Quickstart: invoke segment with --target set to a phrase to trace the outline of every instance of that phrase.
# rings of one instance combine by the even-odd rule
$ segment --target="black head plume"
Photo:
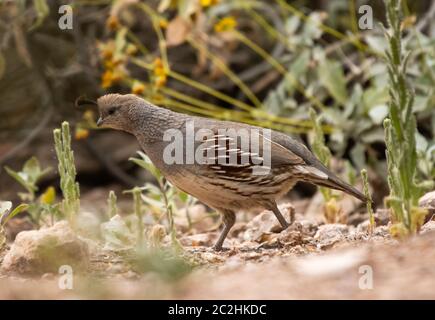
[[[83,106],[91,105],[93,106],[97,106],[97,102],[94,101],[86,98],[87,97],[81,96],[80,96],[76,99],[75,103],[75,107],[79,108]]]

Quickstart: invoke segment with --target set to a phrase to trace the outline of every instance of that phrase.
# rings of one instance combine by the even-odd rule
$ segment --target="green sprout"
[[[28,209],[29,206],[26,204],[22,204],[18,205],[15,209],[12,210],[12,202],[8,201],[0,201],[0,248],[1,250],[6,243],[6,239],[4,229],[4,227],[8,221],[20,213]]]
[[[108,214],[109,218],[111,218],[118,214],[117,202],[117,198],[115,193],[112,189],[109,193],[109,196],[107,201],[108,203],[108,210],[109,208]]]
[[[329,168],[331,156],[331,152],[325,143],[325,139],[320,117],[317,117],[316,112],[311,107],[310,112],[310,116],[313,126],[314,132],[314,136],[311,143],[314,153],[325,166]],[[340,220],[340,216],[341,210],[340,206],[337,202],[336,198],[333,194],[331,189],[323,187],[320,187],[320,190],[323,196],[325,201],[324,212],[324,216],[327,222],[334,223]]]
[[[130,193],[133,195],[134,209],[134,213],[137,218],[137,242],[140,248],[143,246],[143,233],[144,229],[143,218],[142,203],[141,194],[143,189],[138,187],[134,187],[134,188],[130,190],[124,191],[124,193]]]
[[[176,189],[171,185],[169,183],[157,168],[153,165],[151,161],[144,153],[139,151],[138,153],[141,158],[130,158],[129,160],[150,172],[157,181],[158,185],[157,187],[149,183],[145,184],[144,188],[148,191],[148,195],[142,195],[142,199],[150,206],[164,207],[168,221],[169,227],[169,233],[171,237],[172,244],[177,251],[182,251],[182,247],[176,236],[176,230],[174,222],[174,208],[176,208],[174,199],[176,194],[178,194]]]
[[[60,177],[60,185],[64,198],[62,202],[62,206],[63,212],[72,226],[75,226],[75,219],[80,209],[79,190],[79,185],[76,181],[76,170],[74,162],[74,155],[71,149],[71,139],[69,123],[65,121],[62,124],[61,129],[56,129],[53,131],[55,144],[55,149],[58,161],[58,169]]]
[[[22,186],[26,189],[27,193],[18,193],[18,195],[26,207],[26,210],[29,214],[32,221],[38,226],[39,226],[44,218],[45,214],[50,214],[52,224],[55,216],[59,214],[57,206],[54,202],[56,194],[55,189],[51,186],[46,189],[40,196],[38,201],[36,194],[39,189],[37,185],[38,181],[45,175],[51,171],[51,168],[42,169],[38,160],[34,157],[33,157],[26,161],[21,171],[15,171],[6,166],[5,169],[9,175],[13,178]]]
[[[311,144],[315,154],[323,164],[327,167],[329,167],[331,157],[331,153],[327,145],[326,147],[324,134],[321,126],[320,117],[317,117],[315,110],[311,108],[310,111],[310,117],[313,124],[314,132],[314,136],[313,140]],[[332,193],[330,188],[320,187],[320,190],[326,202],[332,198]]]
[[[22,201],[26,201],[33,202],[35,199],[35,195],[38,190],[37,183],[42,177],[51,171],[51,168],[42,169],[38,160],[35,156],[26,161],[21,171],[15,171],[6,166],[5,167],[6,172],[13,178],[22,186],[26,189],[27,193],[18,193]]]
[[[366,202],[367,209],[369,216],[370,227],[369,230],[370,234],[372,234],[376,226],[375,223],[374,214],[372,206],[372,198],[369,189],[367,170],[363,169],[362,171],[361,169],[361,175],[363,183],[363,187],[364,193],[367,199],[367,204]]]
[[[417,165],[416,136],[417,132],[416,119],[412,111],[414,102],[414,91],[406,79],[407,65],[410,53],[404,55],[402,51],[401,8],[399,0],[389,0],[385,2],[387,13],[388,30],[383,29],[389,45],[386,55],[389,79],[389,115],[384,121],[385,138],[388,175],[388,183],[390,190],[390,194],[385,203],[392,211],[394,220],[390,231],[393,235],[402,236],[418,231],[423,223],[427,211],[418,207],[418,200],[424,192],[423,186],[417,182]]]

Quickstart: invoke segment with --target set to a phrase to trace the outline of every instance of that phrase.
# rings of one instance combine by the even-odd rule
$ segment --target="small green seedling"
[[[313,150],[315,154],[323,164],[327,167],[330,165],[331,153],[329,149],[325,143],[325,139],[322,127],[320,120],[320,117],[317,117],[316,112],[311,107],[310,112],[310,116],[313,126],[314,131],[314,135],[311,143]],[[323,196],[325,201],[324,210],[324,216],[327,222],[331,223],[335,223],[340,220],[341,209],[338,203],[337,204],[336,196],[334,196],[331,189],[323,187],[320,187],[320,190]]]
[[[15,171],[6,166],[5,169],[9,175],[15,179],[18,183],[24,187],[27,191],[26,193],[18,193],[21,200],[28,203],[26,209],[29,214],[32,221],[38,226],[41,224],[41,220],[43,220],[46,213],[50,215],[52,224],[53,222],[53,215],[60,215],[54,202],[55,198],[55,189],[51,186],[37,199],[36,194],[38,190],[37,182],[52,169],[50,168],[42,169],[38,160],[34,156],[25,162],[21,171]]]
[[[20,213],[28,209],[28,205],[26,204],[21,204],[14,209],[12,211],[12,202],[8,201],[0,201],[0,249],[4,246],[6,242],[6,238],[4,232],[4,227],[8,221]]]
[[[124,193],[130,193],[133,195],[134,207],[134,213],[137,218],[137,242],[139,247],[143,247],[143,234],[144,230],[143,215],[142,203],[141,194],[143,189],[138,187],[134,187],[134,188],[130,190],[124,191]]]
[[[155,206],[164,207],[169,225],[169,233],[170,233],[173,246],[179,251],[181,251],[182,247],[176,236],[176,231],[174,221],[174,208],[176,208],[174,197],[179,193],[164,177],[158,169],[153,165],[151,161],[144,153],[139,151],[138,153],[141,158],[130,158],[129,160],[150,172],[158,182],[158,187],[148,183],[144,187],[148,194],[147,195],[141,194],[142,200],[150,206]]]
[[[60,186],[63,194],[62,209],[63,213],[74,228],[75,225],[75,219],[80,207],[79,192],[79,184],[75,181],[76,177],[76,170],[74,162],[74,155],[71,149],[71,141],[70,128],[68,122],[64,121],[62,124],[61,129],[56,129],[53,131],[54,137],[56,154],[58,159],[58,170],[60,177]]]
[[[370,227],[369,228],[369,233],[372,234],[376,226],[375,222],[373,209],[372,206],[372,198],[369,189],[367,170],[363,169],[362,171],[361,169],[361,177],[362,177],[364,193],[367,199],[367,204],[366,202],[367,209],[369,216]]]
[[[418,207],[418,200],[425,191],[423,185],[418,183],[417,168],[416,133],[417,135],[416,119],[413,113],[414,97],[414,92],[406,78],[407,64],[410,54],[404,55],[402,51],[401,8],[399,0],[385,0],[387,15],[388,29],[383,30],[389,45],[386,55],[389,79],[389,115],[384,121],[386,151],[388,174],[388,182],[390,190],[390,195],[386,200],[386,204],[393,212],[393,224],[390,230],[393,235],[402,237],[419,230],[428,211]]]
[[[6,166],[5,167],[6,172],[13,178],[22,186],[27,190],[27,193],[18,193],[22,201],[34,202],[36,193],[38,190],[37,183],[42,177],[51,171],[51,168],[42,169],[38,160],[35,156],[26,161],[21,171],[15,171],[10,168]]]

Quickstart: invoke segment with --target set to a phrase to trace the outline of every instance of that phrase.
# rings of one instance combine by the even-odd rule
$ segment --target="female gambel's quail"
[[[301,143],[282,133],[234,122],[221,121],[182,114],[158,107],[133,94],[108,94],[99,98],[97,102],[100,114],[97,125],[125,131],[134,135],[145,152],[154,164],[171,183],[223,214],[224,228],[214,248],[221,251],[224,240],[235,221],[235,213],[240,210],[250,210],[254,208],[268,209],[273,212],[284,229],[289,225],[278,209],[276,201],[293,187],[298,180],[343,191],[365,202],[366,198],[361,192],[341,180],[329,170]],[[260,142],[254,145],[244,143],[239,137],[224,132],[241,132],[259,132]],[[200,130],[206,133],[204,139],[190,143],[189,130],[193,128],[195,135]],[[168,160],[168,155],[182,154],[181,161]],[[179,145],[174,145],[174,139],[168,139],[168,135],[177,138],[177,131],[181,139]],[[263,159],[262,171],[255,171]],[[197,161],[201,155],[205,157],[206,161]],[[199,152],[195,151],[200,143],[202,147]],[[170,143],[172,149],[168,154]],[[269,162],[265,161],[269,155]]]

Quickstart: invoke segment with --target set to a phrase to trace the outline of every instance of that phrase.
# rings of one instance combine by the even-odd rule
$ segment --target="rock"
[[[20,232],[17,236],[10,250],[6,255],[2,264],[2,269],[7,272],[31,275],[41,275],[47,273],[59,273],[59,266],[66,265],[71,266],[75,272],[87,269],[89,262],[89,250],[87,244],[76,235],[69,226],[67,222],[63,221],[55,224],[54,226],[44,229]]]
[[[425,234],[426,233],[435,231],[435,221],[429,221],[423,225],[420,231],[421,234]]]
[[[276,233],[281,232],[282,228],[279,222],[275,216],[272,211],[266,210],[261,213],[252,219],[246,226],[246,230],[244,234],[244,240],[251,241],[261,241],[265,234],[270,233]],[[279,206],[279,209],[283,215],[287,222],[291,223],[294,219],[294,207],[290,204],[284,204]]]
[[[323,213],[324,211],[323,207],[324,205],[324,200],[323,196],[320,191],[318,191],[312,196],[310,201],[305,211],[305,217],[310,220],[314,220],[320,223],[320,222],[324,221]]]
[[[349,231],[348,226],[343,224],[327,224],[319,226],[316,234],[315,234],[314,238],[317,242],[318,248],[323,249],[331,247],[336,243],[345,239],[346,235],[348,235]]]
[[[7,222],[5,229],[6,233],[6,236],[9,241],[13,241],[20,232],[34,229],[34,226],[28,217],[21,218],[15,217]]]
[[[313,238],[316,233],[318,227],[317,223],[312,221],[302,219],[304,220],[297,220],[292,223],[287,229],[280,232],[277,238],[280,243],[287,246],[294,246],[304,244],[310,242]]]
[[[367,258],[367,249],[351,249],[345,251],[316,256],[307,257],[294,261],[294,270],[303,276],[317,276],[321,277],[341,275],[346,272],[357,272],[359,267]]]
[[[428,209],[429,212],[427,216],[426,217],[426,222],[432,219],[435,214],[435,191],[432,191],[427,193],[419,199],[419,205],[420,207]]]
[[[98,216],[95,213],[87,211],[83,211],[78,214],[76,221],[76,230],[79,234],[84,236],[84,237],[96,239],[100,236],[100,226],[102,222]]]
[[[216,236],[214,233],[203,233],[201,234],[197,234],[189,236],[182,237],[180,240],[181,244],[185,246],[195,246],[193,247],[200,246],[206,246],[208,247],[213,245],[215,240]]]

